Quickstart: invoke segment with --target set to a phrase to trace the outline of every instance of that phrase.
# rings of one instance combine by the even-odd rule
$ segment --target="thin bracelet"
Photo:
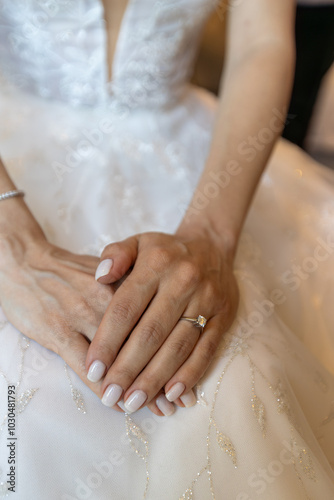
[[[13,197],[18,196],[23,196],[25,195],[24,191],[20,190],[11,190],[1,194],[0,195],[0,201]]]

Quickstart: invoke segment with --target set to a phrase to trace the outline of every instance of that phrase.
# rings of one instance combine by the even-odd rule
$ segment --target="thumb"
[[[110,244],[105,247],[101,255],[100,262],[96,270],[95,279],[104,284],[114,283],[123,277],[128,270],[133,266],[138,254],[138,240],[137,236],[132,236],[122,241]]]

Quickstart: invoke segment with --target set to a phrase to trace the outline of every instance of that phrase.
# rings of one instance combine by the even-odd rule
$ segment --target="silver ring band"
[[[185,320],[190,322],[195,326],[201,328],[201,331],[202,333],[207,322],[207,320],[204,316],[200,315],[197,318],[183,317],[180,318],[180,320]]]
[[[0,195],[0,201],[17,196],[23,196],[25,195],[24,191],[20,190],[11,190],[1,194]]]

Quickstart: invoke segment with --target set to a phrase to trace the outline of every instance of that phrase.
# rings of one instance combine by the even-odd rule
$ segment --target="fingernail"
[[[185,385],[179,382],[179,383],[174,384],[170,390],[166,393],[166,397],[168,401],[172,402],[176,400],[184,391],[185,389]]]
[[[186,394],[182,395],[180,398],[185,407],[190,407],[195,405],[197,400],[196,401],[196,397],[193,391],[191,390]]]
[[[106,365],[102,362],[98,360],[97,360],[91,363],[87,376],[88,380],[92,382],[96,382],[100,381],[100,380],[104,374],[106,369]]]
[[[116,404],[120,397],[121,397],[123,390],[119,385],[115,384],[110,384],[106,389],[103,396],[101,401],[105,406],[112,407]]]
[[[156,404],[159,409],[165,416],[169,416],[173,414],[175,411],[175,406],[170,402],[166,399],[165,395],[161,394],[156,400]]]
[[[140,390],[136,390],[130,395],[124,403],[127,412],[132,413],[138,410],[143,404],[146,400],[148,395],[144,392]]]
[[[102,261],[101,261],[96,270],[95,276],[95,280],[97,280],[102,277],[108,274],[110,271],[113,265],[113,260],[111,259],[106,259]]]
[[[121,400],[117,402],[117,404],[119,407],[120,408],[125,412],[127,411],[124,405],[124,404],[123,400]]]

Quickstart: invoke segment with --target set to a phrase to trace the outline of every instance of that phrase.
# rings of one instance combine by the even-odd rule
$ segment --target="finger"
[[[110,383],[117,384],[125,390],[131,385],[139,374],[143,370],[160,348],[172,331],[186,305],[180,300],[176,300],[174,296],[167,292],[167,286],[153,298],[148,309],[144,314],[132,332],[129,338],[118,354],[116,359],[105,377],[104,384],[106,388]],[[150,392],[150,396],[153,397],[169,378],[164,379],[159,388],[161,378],[160,376],[155,385],[151,382],[154,392]],[[184,355],[186,349],[180,346],[180,349]],[[174,372],[168,373],[168,377],[172,376],[176,369],[174,367]],[[173,365],[177,362],[174,355]],[[163,366],[168,365],[167,361]],[[181,344],[181,340],[176,342]],[[188,348],[187,356],[190,352]],[[160,355],[157,360],[161,359]]]
[[[161,348],[137,377],[125,392],[124,397],[125,405],[128,411],[137,411],[140,399],[135,397],[138,394],[145,394],[146,398],[146,404],[150,402],[161,389],[179,369],[191,354],[198,340],[200,334],[200,330],[189,323],[183,322],[178,323]],[[175,400],[185,392],[185,386],[182,386],[178,393],[175,394]],[[119,375],[116,371],[116,375],[122,379],[122,375]],[[125,377],[127,376],[128,370],[126,370]],[[188,402],[182,402],[187,406]],[[114,367],[111,368],[110,372],[112,372]],[[119,361],[117,359],[115,364]],[[107,378],[109,378],[109,372]]]
[[[85,338],[78,332],[68,332],[66,334],[66,339],[59,344],[53,343],[55,342],[49,344],[48,348],[59,354],[66,363],[95,394],[101,399],[102,396],[101,383],[91,383],[87,378],[87,374],[85,366],[85,361],[89,344]],[[112,408],[121,413],[125,411],[115,404]]]
[[[82,290],[71,289],[64,292],[63,283],[55,280],[44,285],[46,290],[50,289],[50,293],[56,293],[59,298],[59,305],[63,311],[64,324],[71,331],[77,331],[82,333],[88,339],[92,341],[101,322],[104,314],[111,300],[113,293],[111,289],[111,285],[104,285],[97,283],[91,276],[81,280]],[[78,282],[77,288],[80,286]]]
[[[218,314],[209,320],[206,325],[204,330],[194,348],[190,356],[175,374],[168,382],[165,387],[166,396],[169,401],[174,401],[174,397],[179,397],[188,393],[190,389],[194,387],[207,370],[216,352],[223,334],[229,325],[222,314]],[[183,392],[179,393],[182,388],[184,388]]]
[[[66,363],[95,394],[100,398],[102,397],[101,383],[97,384],[91,383],[87,378],[87,374],[85,364],[89,343],[80,332],[67,331],[57,332],[53,341],[49,343],[46,347],[57,353]]]
[[[147,406],[155,415],[160,416],[170,416],[174,414],[176,410],[174,404],[170,402],[166,399],[165,395],[161,390],[160,392],[151,402],[147,404]]]
[[[186,393],[184,391],[180,397],[173,401],[173,404],[181,408],[188,408],[193,406],[197,403],[197,399],[195,394],[194,389],[192,389]],[[167,397],[166,398],[168,401]]]
[[[116,242],[108,245],[103,251],[100,259],[101,261],[96,270],[95,279],[104,284],[113,283],[122,278],[125,274],[135,262],[138,252],[138,236],[133,236],[120,242]]]
[[[75,254],[64,249],[56,246],[49,246],[47,251],[49,255],[50,255],[57,260],[57,263],[63,263],[66,267],[66,268],[70,267],[79,271],[89,273],[87,274],[93,275],[95,274],[96,268],[99,262],[99,258],[94,256],[83,254]]]
[[[197,311],[203,306],[203,301],[196,298],[186,310],[186,304],[169,292],[169,288],[165,286],[166,293],[159,292],[151,303],[149,308],[132,333],[130,338],[119,354],[105,377],[103,387],[114,386],[115,384],[125,392],[124,396],[125,406],[130,413],[136,411],[142,406],[149,403],[161,389],[179,369],[191,353],[200,335],[201,329],[186,321],[179,321],[184,310]],[[183,385],[181,389],[174,399],[191,390]],[[191,403],[189,397],[182,402],[186,407],[194,403],[194,396]],[[187,303],[189,299],[185,293],[183,301]],[[210,305],[204,308],[210,314]]]
[[[114,361],[124,342],[133,329],[155,294],[157,290],[158,283],[155,275],[146,269],[144,264],[142,265],[138,261],[133,271],[115,293],[97,331],[88,351],[86,365],[88,372],[88,376],[91,381],[101,380],[93,376],[91,368],[94,362],[94,366],[100,366],[96,373],[100,374],[104,365],[105,373]]]
[[[176,408],[173,403],[171,403],[166,399],[165,395],[162,390],[161,390],[151,402],[146,405],[155,415],[160,416],[170,416],[175,413]],[[124,412],[128,412],[124,405],[124,401],[119,401],[115,407],[121,408]]]

